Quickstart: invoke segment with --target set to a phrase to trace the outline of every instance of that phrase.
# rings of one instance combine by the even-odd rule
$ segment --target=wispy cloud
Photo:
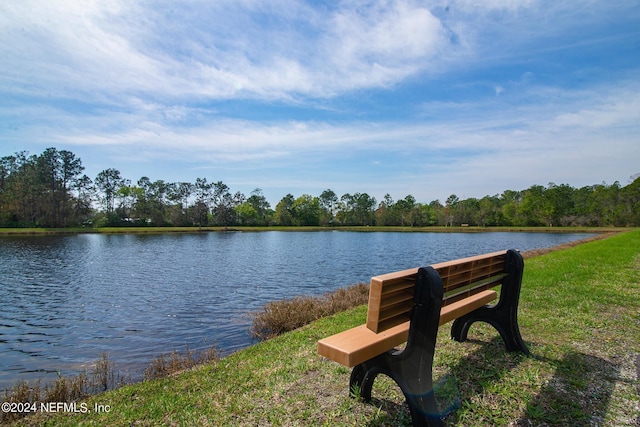
[[[41,94],[42,89],[60,97],[86,97],[90,93],[107,98],[119,96],[119,102],[138,96],[177,99],[222,99],[236,97],[283,99],[298,95],[319,97],[332,96],[347,91],[393,84],[425,67],[425,62],[439,52],[447,42],[439,21],[425,8],[409,3],[347,3],[336,9],[314,9],[300,2],[196,2],[188,6],[157,2],[148,5],[125,2],[55,2],[31,4],[27,1],[2,7],[8,41],[2,50],[9,66],[22,70],[32,67],[31,74],[14,76],[12,91],[25,94]]]

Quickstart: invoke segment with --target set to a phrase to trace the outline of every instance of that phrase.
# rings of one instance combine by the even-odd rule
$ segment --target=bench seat
[[[365,325],[359,326],[331,336],[318,341],[318,353],[336,362],[348,367],[353,367],[407,341],[410,321],[407,321],[376,334]],[[440,315],[439,326],[473,311],[497,299],[497,292],[493,290],[485,290],[461,300],[442,307]]]

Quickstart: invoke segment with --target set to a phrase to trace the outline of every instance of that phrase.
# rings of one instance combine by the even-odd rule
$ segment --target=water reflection
[[[508,248],[524,250],[548,247],[589,236],[584,234],[496,233],[445,233],[262,232],[258,233],[205,233],[149,235],[101,235],[0,237],[0,299],[3,303],[0,319],[0,389],[12,385],[19,379],[45,378],[47,373],[75,374],[80,367],[93,363],[105,351],[118,367],[129,370],[135,379],[154,356],[175,350],[200,349],[215,343],[226,353],[250,345],[248,311],[258,309],[268,301],[303,294],[319,294],[368,279],[373,275]]]

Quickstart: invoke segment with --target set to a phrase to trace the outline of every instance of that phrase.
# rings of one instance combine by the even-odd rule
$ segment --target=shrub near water
[[[143,374],[143,379],[147,381],[172,375],[183,371],[198,365],[218,360],[220,356],[220,351],[214,346],[198,352],[187,349],[183,355],[174,350],[171,354],[159,356],[150,362],[149,366],[145,370]]]
[[[10,389],[6,390],[3,402],[16,403],[24,403],[35,404],[38,408],[40,403],[57,402],[75,402],[95,394],[126,384],[130,380],[115,373],[114,366],[107,354],[102,354],[100,358],[96,361],[93,370],[89,373],[84,371],[73,377],[59,376],[54,380],[43,385],[39,380],[30,384],[25,381],[20,381]],[[4,411],[0,413],[0,422],[10,421],[29,414]]]
[[[77,402],[94,395],[132,383],[132,379],[128,376],[123,376],[116,372],[116,368],[114,364],[105,352],[95,363],[91,373],[83,372],[71,377],[60,376],[54,380],[42,385],[39,379],[32,383],[21,381],[9,389],[5,390],[2,402],[35,404],[38,409],[41,403],[56,402]],[[188,349],[182,354],[174,350],[171,354],[158,356],[150,362],[143,374],[143,380],[148,381],[173,375],[199,365],[219,360],[220,351],[214,346],[201,350],[197,351]],[[21,418],[29,414],[29,412],[19,412],[1,411],[0,416],[0,424]]]
[[[254,337],[265,340],[296,329],[323,317],[343,311],[364,304],[368,303],[369,286],[363,282],[318,297],[300,296],[287,300],[268,302],[261,311],[249,313],[253,321],[251,332]]]

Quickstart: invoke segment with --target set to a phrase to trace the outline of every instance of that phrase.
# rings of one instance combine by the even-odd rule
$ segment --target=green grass
[[[627,232],[526,260],[519,314],[521,332],[532,353],[530,357],[506,352],[497,332],[487,325],[474,324],[465,343],[448,340],[449,329],[445,324],[439,332],[434,369],[438,381],[437,394],[448,425],[472,426],[517,425],[576,425],[635,426],[640,422],[640,404],[638,374],[640,367],[640,229]],[[367,404],[347,396],[350,370],[316,355],[316,340],[363,323],[366,316],[366,307],[362,306],[317,321],[300,329],[251,347],[222,359],[170,377],[128,386],[90,398],[87,402],[90,409],[99,404],[109,408],[109,412],[80,414],[63,413],[52,417],[39,415],[18,421],[18,425],[201,425],[205,426],[234,425],[410,425],[410,419],[399,388],[388,378],[380,375],[374,386],[373,403]]]

